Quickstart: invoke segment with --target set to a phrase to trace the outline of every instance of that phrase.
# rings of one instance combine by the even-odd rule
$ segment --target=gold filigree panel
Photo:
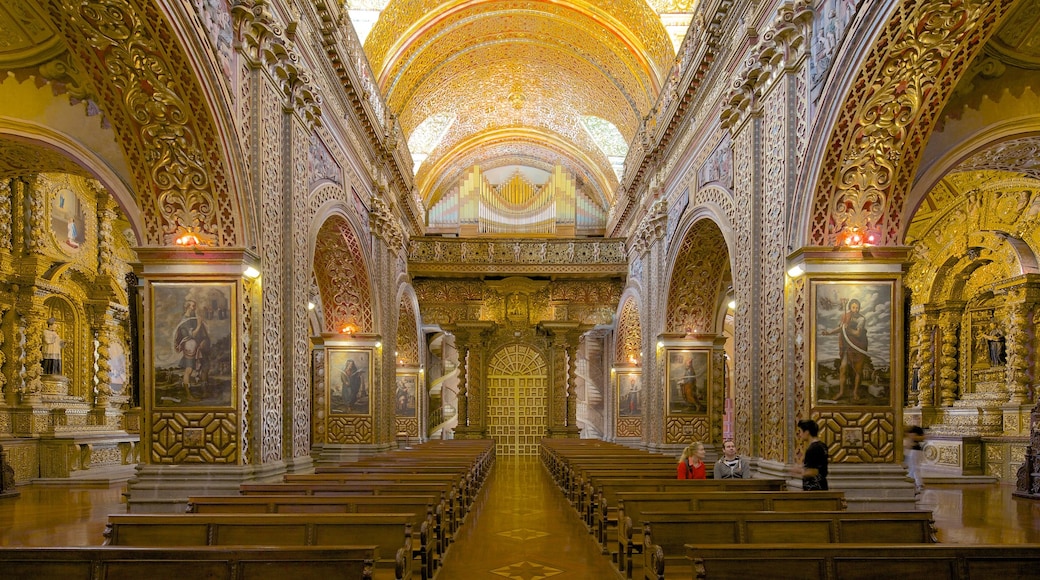
[[[628,298],[622,307],[617,327],[617,337],[615,343],[615,351],[614,360],[615,364],[640,364],[642,341],[642,336],[639,318],[639,312],[637,304],[633,298]]]
[[[621,417],[617,419],[616,437],[623,437],[642,438],[642,418],[627,418]]]
[[[328,332],[374,332],[374,327],[369,276],[360,243],[348,221],[340,216],[332,216],[321,227],[315,239],[314,270],[321,296],[326,328]]]
[[[926,139],[958,79],[972,61],[1013,1],[976,0],[954,3],[943,0],[918,0],[899,4],[871,51],[861,61],[861,68],[835,124],[816,188],[810,235],[811,245],[832,246],[840,232],[851,226],[877,231],[883,244],[898,244],[904,216],[903,204],[913,180]]]
[[[64,46],[53,25],[40,6],[36,2],[18,1],[0,3],[0,29],[5,39],[0,48],[0,69],[16,69],[36,65],[49,59],[64,50]]]
[[[714,330],[724,284],[730,279],[730,268],[728,248],[720,230],[712,220],[704,219],[693,225],[684,238],[676,255],[668,295],[668,317],[665,328],[667,332],[688,333],[708,333]]]
[[[329,417],[327,424],[327,433],[326,442],[334,444],[356,444],[373,442],[373,422],[371,416],[354,416],[334,415]]]
[[[819,412],[816,419],[821,428],[820,438],[828,443],[829,459],[834,463],[891,463],[896,461],[896,444],[901,445],[901,439],[897,439],[896,426],[893,413],[881,412],[876,413],[836,412]]]
[[[710,442],[708,419],[707,417],[673,416],[667,416],[665,419],[665,443],[672,444],[688,444],[694,441]]]
[[[237,431],[238,416],[234,413],[183,413],[157,412],[153,414],[151,449],[151,462],[158,464],[200,463],[217,464],[233,464],[238,462],[239,454],[239,439]]]
[[[414,305],[407,294],[402,301],[400,307],[397,332],[397,364],[407,366],[419,366],[421,362],[419,356],[419,348],[417,320]]]
[[[419,437],[419,422],[417,418],[399,417],[395,417],[395,425],[396,433],[407,433],[409,437]]]

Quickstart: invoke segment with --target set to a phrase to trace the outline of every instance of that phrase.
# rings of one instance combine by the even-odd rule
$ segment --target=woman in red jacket
[[[677,468],[677,475],[678,479],[706,479],[706,465],[704,462],[705,452],[704,445],[699,442],[693,442],[684,450],[680,458]]]

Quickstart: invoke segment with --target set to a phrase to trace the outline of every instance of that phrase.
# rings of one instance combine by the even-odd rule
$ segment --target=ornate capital
[[[653,203],[642,220],[633,237],[632,247],[638,255],[645,253],[653,243],[663,238],[667,231],[668,211],[666,198],[662,198]]]
[[[369,218],[371,231],[386,243],[390,250],[399,255],[403,254],[406,246],[406,236],[399,222],[387,203],[377,195],[371,198]]]

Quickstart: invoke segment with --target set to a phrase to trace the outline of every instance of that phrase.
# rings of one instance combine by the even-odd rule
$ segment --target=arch
[[[184,31],[171,24],[183,15],[171,14],[166,3],[155,0],[130,0],[97,12],[93,6],[66,0],[50,0],[46,3],[48,14],[68,44],[70,53],[90,78],[96,90],[96,100],[110,121],[132,174],[133,189],[141,196],[140,207],[144,225],[142,244],[168,246],[181,231],[194,231],[209,244],[225,247],[248,247],[253,229],[244,214],[250,206],[239,199],[239,192],[246,192],[247,173],[237,152],[237,137],[228,114],[221,115],[215,104],[222,100],[200,71]]]
[[[419,313],[419,307],[416,295],[413,288],[409,285],[401,285],[398,292],[399,313],[397,331],[397,364],[401,366],[418,367],[422,364],[424,351],[421,336],[421,319]]]
[[[854,75],[837,79],[825,94],[841,93],[837,109],[821,111],[821,129],[827,136],[824,143],[818,142],[811,146],[810,171],[815,174],[805,190],[812,192],[810,214],[805,230],[792,232],[794,236],[805,235],[796,245],[832,246],[846,227],[858,227],[876,232],[883,245],[898,244],[904,221],[903,207],[930,131],[956,84],[1015,0],[944,5],[942,18],[935,15],[941,9],[929,0],[915,0],[870,7],[857,27],[865,33],[857,38],[859,51],[851,47],[834,63],[834,70],[856,70]]]
[[[530,346],[518,343],[510,343],[499,348],[492,356],[488,364],[488,375],[513,376],[517,375],[532,376],[547,376],[548,367],[544,355]]]
[[[321,298],[326,332],[338,333],[370,333],[376,330],[375,310],[372,303],[373,289],[363,249],[353,227],[343,214],[336,212],[323,221],[314,238],[313,267]]]
[[[95,178],[112,196],[120,207],[130,223],[139,243],[144,238],[144,220],[134,193],[113,164],[113,160],[104,159],[93,149],[70,135],[32,122],[4,117],[0,117],[0,144],[6,139],[32,149],[54,152],[71,161]]]
[[[614,365],[623,365],[642,366],[640,358],[642,357],[642,331],[640,321],[640,306],[634,295],[624,297],[618,310],[615,344]]]
[[[57,334],[57,340],[62,341],[60,348],[60,370],[52,374],[62,375],[69,378],[70,385],[75,389],[85,389],[87,384],[87,369],[80,366],[86,346],[84,342],[85,333],[79,308],[65,296],[60,294],[52,294],[44,299],[43,306],[46,311],[45,318],[45,328],[49,328],[50,319],[55,319],[55,326],[54,330]],[[86,397],[88,393],[79,391],[67,393],[74,396]],[[46,332],[44,339],[44,359],[47,358]],[[44,372],[48,370],[45,361]]]
[[[723,291],[731,275],[730,256],[725,238],[715,221],[707,217],[694,220],[683,235],[672,260],[664,332],[685,333],[703,333],[708,334],[721,332],[721,321],[717,315],[720,301],[724,296]]]

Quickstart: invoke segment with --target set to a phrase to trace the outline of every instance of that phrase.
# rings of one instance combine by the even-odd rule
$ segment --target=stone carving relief
[[[729,255],[725,240],[715,224],[709,220],[701,220],[692,226],[684,238],[676,255],[672,276],[669,286],[666,331],[676,333],[709,333],[715,330],[717,313],[725,283],[729,277]]]
[[[921,136],[930,130],[954,83],[948,81],[960,76],[1013,2],[966,2],[953,5],[941,0],[921,0],[900,5],[864,62],[879,63],[861,70],[839,118],[822,165],[824,169],[816,189],[811,228],[811,244],[832,246],[839,232],[852,227],[878,232],[882,244],[899,243],[904,199],[926,139]]]
[[[328,332],[343,332],[346,327],[352,332],[372,332],[374,328],[369,277],[359,242],[347,220],[339,216],[332,216],[320,227],[315,243],[314,271],[321,292],[326,328]]]
[[[237,213],[237,202],[231,195],[216,127],[206,113],[201,114],[189,104],[207,102],[174,32],[166,29],[168,21],[161,17],[146,19],[153,6],[143,0],[98,0],[85,4],[63,0],[51,0],[47,5],[51,17],[97,87],[99,102],[111,119],[140,192],[145,192],[140,204],[146,227],[144,236],[149,244],[166,244],[185,231],[193,232],[209,243],[224,246],[242,245],[239,236],[244,232]]]

